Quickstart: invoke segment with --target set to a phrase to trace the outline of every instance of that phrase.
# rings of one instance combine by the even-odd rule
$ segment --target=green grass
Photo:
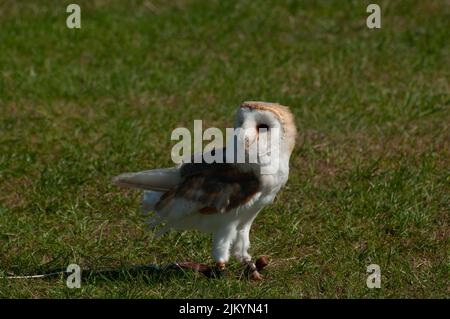
[[[114,188],[109,179],[118,173],[170,165],[171,131],[178,126],[192,128],[194,119],[204,119],[204,126],[229,127],[236,107],[244,100],[276,101],[292,107],[300,134],[292,159],[289,183],[273,203],[256,219],[251,234],[253,256],[270,255],[265,281],[258,283],[240,279],[241,268],[233,261],[226,278],[211,280],[195,274],[169,274],[112,279],[96,278],[82,283],[82,289],[67,289],[64,280],[0,279],[0,297],[51,298],[105,297],[174,298],[235,297],[338,298],[449,297],[450,118],[449,59],[450,2],[446,1],[377,1],[382,8],[382,29],[370,30],[365,27],[367,1],[168,1],[76,1],[82,7],[82,29],[70,30],[65,27],[67,1],[12,1],[0,1],[0,274],[33,274],[74,263],[93,268],[190,260],[211,262],[209,236],[195,232],[172,233],[159,240],[152,240],[152,233],[146,231],[139,209],[139,192]],[[366,267],[373,263],[381,266],[382,288],[370,290],[366,286]]]

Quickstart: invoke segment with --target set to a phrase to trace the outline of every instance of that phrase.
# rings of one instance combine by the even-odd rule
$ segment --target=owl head
[[[253,101],[243,102],[237,112],[235,122],[234,129],[242,129],[245,133],[243,142],[246,150],[255,149],[256,146],[258,154],[263,155],[267,153],[273,154],[277,154],[281,160],[288,160],[294,148],[297,132],[293,116],[288,107],[275,103]]]

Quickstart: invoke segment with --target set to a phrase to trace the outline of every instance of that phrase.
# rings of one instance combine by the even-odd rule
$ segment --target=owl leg
[[[229,228],[225,228],[217,231],[213,236],[212,255],[216,263],[216,266],[219,271],[223,271],[227,262],[228,262],[230,255],[230,249],[232,241],[234,238],[236,233],[233,229]]]
[[[244,263],[251,261],[251,257],[249,253],[248,254],[248,250],[250,246],[250,242],[249,237],[250,227],[247,226],[242,229],[238,229],[237,231],[235,241],[234,239],[232,250],[233,254],[236,258],[238,260]]]
[[[243,228],[237,231],[236,238],[233,245],[233,253],[237,259],[243,263],[246,267],[250,275],[250,278],[254,280],[262,280],[263,276],[259,272],[255,264],[252,260],[252,258],[248,252],[250,245],[249,235],[250,229],[250,225],[248,225]]]

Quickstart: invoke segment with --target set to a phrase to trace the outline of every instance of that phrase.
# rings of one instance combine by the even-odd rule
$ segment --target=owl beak
[[[251,147],[255,142],[257,139],[257,130],[256,133],[252,132],[251,133],[253,134],[246,134],[244,138],[244,142],[245,150],[248,151],[249,151]]]

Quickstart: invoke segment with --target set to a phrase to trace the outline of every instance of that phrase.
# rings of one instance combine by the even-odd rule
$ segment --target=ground
[[[232,262],[227,276],[216,280],[190,273],[94,278],[82,283],[81,289],[68,289],[63,279],[0,279],[0,297],[51,298],[55,297],[222,298],[235,297],[336,298],[449,297],[450,118],[449,105],[449,1],[376,1],[382,9],[382,29],[371,30],[366,27],[366,6],[373,1],[77,1],[82,11],[82,29],[66,28],[66,2],[6,0],[0,6],[0,275],[37,273],[73,263],[96,268],[179,261],[213,262],[210,256],[210,236],[195,232],[175,232],[155,241],[145,227],[139,205],[139,192],[119,189],[111,184],[111,177],[119,173],[172,165],[170,155],[172,130],[177,127],[193,128],[193,119],[204,119],[204,127],[230,127],[236,107],[244,100],[265,100],[291,106],[300,134],[292,159],[290,180],[277,199],[258,216],[251,231],[252,255],[268,255],[270,259],[263,282],[246,281],[237,262]],[[366,266],[377,263],[381,269],[381,289],[370,289],[366,287]]]

